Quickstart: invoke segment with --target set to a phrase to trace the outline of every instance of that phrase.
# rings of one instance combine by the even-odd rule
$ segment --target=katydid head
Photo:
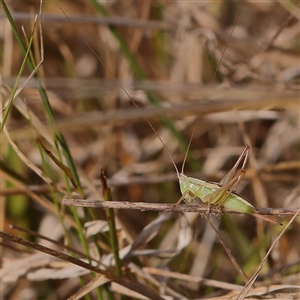
[[[180,189],[182,194],[187,190],[188,190],[189,178],[185,175],[182,173],[180,173],[179,176],[178,175]]]
[[[192,191],[193,184],[191,182],[190,178],[182,173],[180,173],[179,176],[179,183],[180,189],[182,196],[180,199],[177,203],[178,205],[183,199],[187,204],[195,199],[195,196],[193,192]]]

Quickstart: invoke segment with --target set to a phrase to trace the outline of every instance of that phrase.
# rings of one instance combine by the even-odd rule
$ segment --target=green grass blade
[[[7,119],[9,113],[12,106],[13,100],[15,98],[18,88],[21,76],[23,74],[26,63],[29,57],[33,40],[33,35],[31,35],[25,55],[18,74],[16,81],[12,89],[11,93],[9,97],[8,103],[4,112],[4,113],[0,128],[0,131],[2,131]]]
[[[55,140],[58,140],[63,152],[64,156],[66,159],[68,166],[73,174],[73,176],[77,181],[77,185],[80,186],[79,176],[78,176],[74,162],[67,144],[62,134],[56,130],[55,135]],[[42,102],[44,106],[47,117],[51,125],[55,128],[55,120],[52,108],[49,101],[46,91],[43,87],[41,81],[36,73],[34,76],[37,88],[40,94]],[[20,48],[25,57],[27,52],[26,48],[23,43],[17,28],[11,15],[6,5],[4,0],[0,0],[5,13],[11,26],[12,30]],[[29,58],[26,62],[30,71],[32,72],[35,70],[36,66],[35,62]],[[59,151],[58,147],[56,151]]]

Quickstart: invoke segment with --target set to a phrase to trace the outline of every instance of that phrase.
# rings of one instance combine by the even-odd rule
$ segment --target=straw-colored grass
[[[42,32],[38,18],[34,26],[34,14],[39,14],[39,2],[2,2],[1,95],[0,180],[1,274],[0,299],[7,299],[148,299],[298,299],[300,286],[299,277],[300,248],[299,241],[299,126],[299,8],[292,2],[220,2],[184,1],[174,2],[128,1],[108,2],[102,7],[95,1],[44,2],[42,9]],[[191,204],[171,205],[181,197],[172,159],[180,171],[184,163],[187,146],[192,138],[183,173],[216,183],[230,170],[246,144],[251,147],[246,174],[236,191],[255,206],[263,209],[284,225],[275,225],[247,215],[227,214],[212,206],[209,214],[206,206]],[[98,200],[97,207],[64,206],[81,202],[83,206]]]

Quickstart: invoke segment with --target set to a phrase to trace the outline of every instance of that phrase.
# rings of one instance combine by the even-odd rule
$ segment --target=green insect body
[[[222,186],[216,183],[209,182],[195,178],[189,177],[181,173],[179,176],[179,183],[181,192],[183,196],[183,200],[186,202],[191,202],[198,198],[202,201],[216,206],[221,206],[232,211],[249,214],[255,212],[255,207],[240,196],[232,192],[226,191],[221,192]]]

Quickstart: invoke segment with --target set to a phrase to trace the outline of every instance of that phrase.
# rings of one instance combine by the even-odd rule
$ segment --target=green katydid
[[[273,223],[280,224],[276,221],[265,216],[259,214],[259,210],[239,195],[235,193],[236,189],[246,172],[245,168],[250,150],[250,146],[246,145],[232,169],[221,179],[219,183],[215,183],[186,176],[183,172],[179,173],[174,161],[173,164],[176,170],[179,181],[179,184],[182,195],[180,199],[174,204],[177,205],[182,201],[189,202],[193,201],[197,198],[209,205],[214,205],[219,207],[223,207],[229,210],[241,213],[249,214]],[[241,169],[237,170],[241,162],[242,164]]]

